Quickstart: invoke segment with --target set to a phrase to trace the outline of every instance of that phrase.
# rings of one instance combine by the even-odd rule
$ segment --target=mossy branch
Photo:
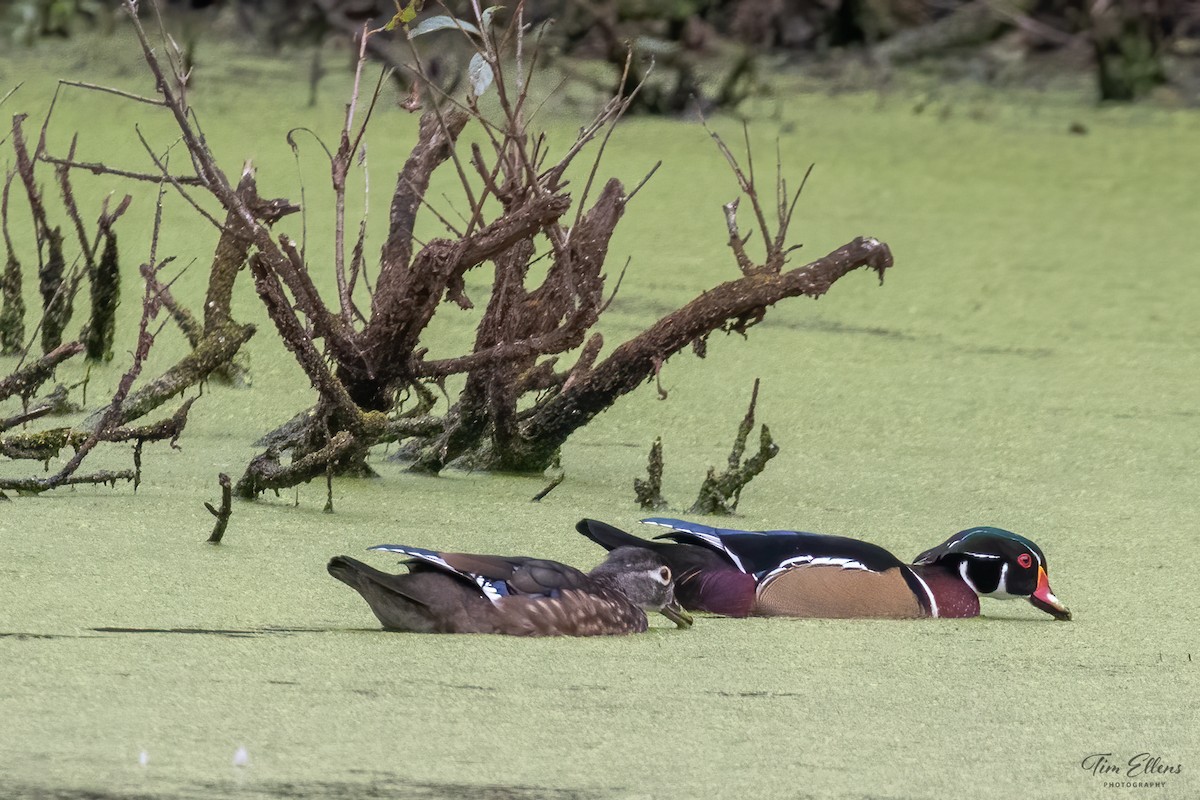
[[[121,406],[118,424],[126,424],[143,416],[188,388],[206,379],[210,373],[229,361],[255,332],[254,325],[242,325],[230,322],[223,325],[204,337],[196,348],[160,376],[129,396]],[[84,424],[88,426],[94,425],[107,411],[107,407],[92,414]]]
[[[107,484],[115,487],[117,481],[134,481],[135,475],[134,470],[122,470],[118,471],[99,471],[95,473],[80,475],[71,475],[54,483],[48,478],[44,479],[36,478],[0,478],[0,490],[12,490],[22,494],[38,494],[65,485],[98,484]]]
[[[645,480],[634,478],[634,485],[635,494],[640,507],[645,510],[658,511],[668,507],[668,502],[661,494],[663,470],[662,442],[660,437],[656,437],[649,452],[647,472],[649,477]]]
[[[332,436],[325,446],[302,457],[285,466],[281,465],[278,451],[270,450],[254,458],[236,487],[236,494],[244,499],[253,499],[265,491],[292,487],[326,474],[331,465],[336,465],[346,460],[359,449],[367,449],[348,431],[340,431]]]
[[[6,176],[0,203],[0,231],[3,235],[6,249],[6,259],[4,271],[0,278],[0,355],[14,355],[22,352],[25,334],[25,308],[22,285],[23,281],[21,265],[16,256],[8,225],[10,190],[16,173],[11,171]]]
[[[0,452],[9,458],[45,461],[55,457],[66,447],[80,448],[94,433],[84,430],[63,427],[41,431],[10,434],[0,438]],[[190,408],[197,398],[188,398],[171,416],[150,424],[133,427],[115,427],[99,433],[97,441],[108,442],[136,441],[138,442],[168,440],[173,448],[185,428]]]
[[[718,476],[711,467],[700,489],[697,499],[688,512],[694,514],[731,514],[736,510],[742,490],[752,479],[763,471],[768,461],[779,453],[779,448],[774,442],[766,425],[761,426],[758,453],[743,462],[742,458],[748,437],[754,427],[754,416],[760,381],[756,379],[749,407],[739,427],[728,461],[728,469]]]
[[[116,234],[110,230],[104,232],[104,247],[92,277],[91,288],[92,317],[86,335],[87,357],[89,361],[107,362],[112,360],[116,320],[116,313],[120,297],[119,253]]]
[[[0,381],[0,401],[16,394],[26,400],[38,391],[39,387],[53,376],[55,369],[60,363],[84,351],[83,342],[74,341],[57,347],[37,361],[17,370]]]

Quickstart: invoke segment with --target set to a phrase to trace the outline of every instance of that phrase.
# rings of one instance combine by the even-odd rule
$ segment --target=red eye
[[[1032,565],[1032,560],[1031,556],[1027,553],[1021,553],[1017,558],[1017,563],[1023,568],[1028,568]]]

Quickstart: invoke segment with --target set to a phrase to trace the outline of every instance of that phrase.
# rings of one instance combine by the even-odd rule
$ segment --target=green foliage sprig
[[[493,51],[489,30],[495,13],[504,7],[499,5],[486,8],[480,15],[480,26],[450,15],[437,15],[425,19],[410,29],[408,24],[413,21],[423,6],[424,0],[414,0],[403,6],[399,0],[393,0],[398,11],[381,30],[390,31],[402,26],[410,40],[433,32],[451,29],[460,31],[466,35],[476,37],[481,41],[480,47],[472,57],[468,66],[468,76],[474,97],[481,97],[494,81],[494,70],[487,54]]]

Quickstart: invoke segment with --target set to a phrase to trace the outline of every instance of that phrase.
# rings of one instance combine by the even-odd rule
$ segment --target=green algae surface
[[[236,506],[224,545],[205,545],[218,472],[239,476],[259,436],[310,401],[305,379],[276,341],[245,280],[235,313],[261,327],[249,346],[253,388],[208,386],[177,449],[147,445],[142,488],[83,487],[0,503],[0,796],[43,798],[389,797],[606,798],[940,798],[977,796],[1189,798],[1199,794],[1197,639],[1200,508],[1200,282],[1195,243],[1200,122],[1194,114],[1146,109],[1090,109],[1063,98],[970,94],[920,115],[902,95],[826,94],[783,85],[780,98],[751,108],[761,172],[776,142],[793,175],[817,163],[798,212],[796,258],[820,255],[861,233],[887,240],[898,261],[881,288],[869,273],[848,275],[823,300],[783,302],[747,338],[714,336],[703,361],[681,353],[662,372],[667,401],[648,385],[578,432],[562,453],[567,480],[539,504],[529,502],[544,480],[451,472],[436,480],[411,475],[376,453],[377,480],[337,480],[334,514],[325,514],[323,484]],[[465,551],[535,554],[589,567],[601,554],[572,530],[581,515],[635,526],[632,486],[655,435],[664,437],[667,494],[676,512],[690,504],[706,466],[723,462],[755,377],[764,379],[758,409],[783,451],[745,492],[736,527],[792,527],[868,538],[909,559],[963,527],[990,523],[1029,535],[1048,553],[1052,586],[1076,617],[1061,624],[1023,602],[985,601],[981,619],[904,622],[701,618],[686,632],[657,619],[646,635],[587,641],[383,634],[362,600],[324,573],[327,558],[386,541]],[[737,189],[704,130],[692,122],[629,120],[610,144],[603,167],[632,185],[660,157],[665,164],[632,205],[611,248],[610,266],[634,260],[602,327],[611,346],[716,282],[736,276],[719,208]],[[193,100],[218,151],[232,163],[254,158],[264,196],[299,194],[285,131],[306,124],[335,136],[345,76],[330,79],[312,110],[296,64],[203,53]],[[0,56],[0,89],[27,81],[4,110],[42,112],[57,76],[101,80],[149,93],[127,42],[84,39],[68,64],[36,49]],[[57,109],[52,146],[81,128],[80,154],[145,169],[132,122],[169,143],[168,122],[95,96],[74,94]],[[132,268],[150,231],[152,195],[139,186],[134,209],[118,229],[128,253],[117,362],[92,374],[91,401],[115,387],[140,293]],[[375,225],[415,122],[391,105],[380,110],[370,147]],[[159,252],[197,260],[176,290],[198,303],[213,233],[175,201]],[[1145,752],[1182,771],[1140,776],[1095,774],[1082,762],[1103,752],[1117,765]],[[472,317],[445,309],[430,347],[448,353],[470,341]],[[581,120],[565,100],[541,112],[561,146]],[[165,331],[148,372],[180,354],[180,336]],[[328,218],[313,216],[310,253],[331,239]],[[126,466],[126,450],[95,453],[92,468]],[[93,200],[113,185],[79,178],[81,195]],[[305,162],[312,192],[324,169],[313,148]],[[1162,786],[1107,789],[1104,781],[1141,780]],[[482,298],[488,280],[480,269],[467,287]],[[718,118],[714,126],[735,140],[740,126]],[[58,377],[77,381],[83,368],[71,364]]]

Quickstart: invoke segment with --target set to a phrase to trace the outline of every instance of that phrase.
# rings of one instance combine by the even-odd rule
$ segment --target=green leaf
[[[482,27],[486,29],[486,28],[490,27],[492,18],[497,11],[503,9],[505,6],[498,5],[487,8],[481,14]]]
[[[471,23],[446,15],[438,15],[424,20],[409,31],[409,36],[414,37],[445,29],[460,29],[475,35],[480,35],[479,29]]]
[[[468,74],[474,96],[478,97],[482,95],[492,83],[494,79],[493,69],[486,61],[481,53],[477,53],[470,59]]]
[[[406,25],[414,19],[415,19],[423,4],[423,0],[413,0],[406,6],[401,6],[399,0],[393,0],[398,11],[389,22],[384,26],[384,30],[390,31],[401,25]]]
[[[650,36],[638,36],[634,41],[634,47],[638,52],[654,56],[667,57],[677,54],[680,50],[680,46],[678,43]]]

